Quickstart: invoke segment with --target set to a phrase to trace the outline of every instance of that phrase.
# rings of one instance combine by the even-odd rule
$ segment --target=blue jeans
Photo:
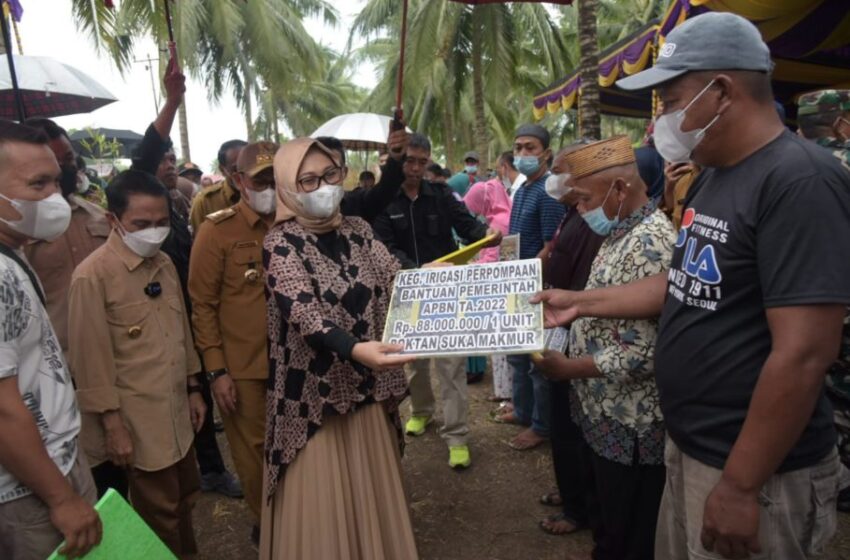
[[[513,397],[514,413],[522,425],[530,425],[534,432],[543,437],[549,437],[550,430],[551,412],[550,381],[543,377],[542,373],[533,366],[530,356],[526,355],[512,355],[507,357],[508,363],[513,369]]]

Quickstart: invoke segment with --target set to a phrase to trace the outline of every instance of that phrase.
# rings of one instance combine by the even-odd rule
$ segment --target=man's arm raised
[[[546,327],[550,328],[568,324],[579,317],[594,317],[628,319],[647,319],[659,317],[664,304],[667,282],[667,273],[656,274],[625,285],[582,291],[546,290],[532,297],[531,303],[543,302]]]

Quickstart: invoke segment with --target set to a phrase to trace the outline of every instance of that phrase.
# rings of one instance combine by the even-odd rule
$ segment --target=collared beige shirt
[[[189,220],[192,228],[193,235],[197,235],[201,225],[207,216],[215,212],[231,207],[239,201],[240,197],[239,192],[230,185],[228,181],[225,179],[201,190],[195,197],[192,202]]]
[[[118,234],[113,232],[106,243],[90,255],[73,273],[70,290],[69,350],[71,370],[76,382],[78,402],[82,413],[82,446],[94,466],[107,460],[100,414],[112,410],[119,410],[134,443],[134,467],[147,471],[161,470],[178,462],[189,450],[194,438],[189,413],[186,376],[200,372],[201,366],[194,346],[177,272],[169,258],[161,252],[151,258],[141,258],[129,249]],[[158,282],[162,293],[156,297],[147,296],[144,288]]]
[[[233,379],[266,379],[268,375],[266,308],[262,259],[263,240],[270,227],[244,200],[229,209],[210,215],[197,232],[190,259],[189,291],[192,302],[193,326],[197,348],[202,354],[206,370],[211,371],[227,367]]]
[[[67,199],[72,209],[72,216],[68,228],[64,234],[52,242],[36,241],[24,247],[26,257],[41,282],[45,295],[47,311],[62,349],[66,356],[68,351],[68,292],[73,271],[81,262],[106,241],[111,229],[106,219],[104,209],[74,194]]]

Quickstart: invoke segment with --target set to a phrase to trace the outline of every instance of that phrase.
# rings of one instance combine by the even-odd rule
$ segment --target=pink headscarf
[[[486,182],[480,182],[473,185],[466,194],[463,200],[468,209],[473,213],[485,217],[490,227],[499,231],[506,236],[509,232],[511,209],[511,201],[500,179],[492,179]],[[494,262],[499,260],[499,247],[484,249],[480,252],[479,262]]]

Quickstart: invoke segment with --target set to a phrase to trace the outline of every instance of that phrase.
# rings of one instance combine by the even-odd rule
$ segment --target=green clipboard
[[[175,556],[127,502],[114,489],[109,489],[94,507],[99,513],[103,528],[102,542],[82,558],[86,560],[114,560],[119,558],[123,560],[176,560]],[[64,541],[47,560],[66,560],[66,556],[58,552],[64,545]]]
[[[444,262],[459,265],[467,264],[481,249],[495,238],[495,235],[489,235],[480,240],[451,253],[437,259],[433,262]]]

